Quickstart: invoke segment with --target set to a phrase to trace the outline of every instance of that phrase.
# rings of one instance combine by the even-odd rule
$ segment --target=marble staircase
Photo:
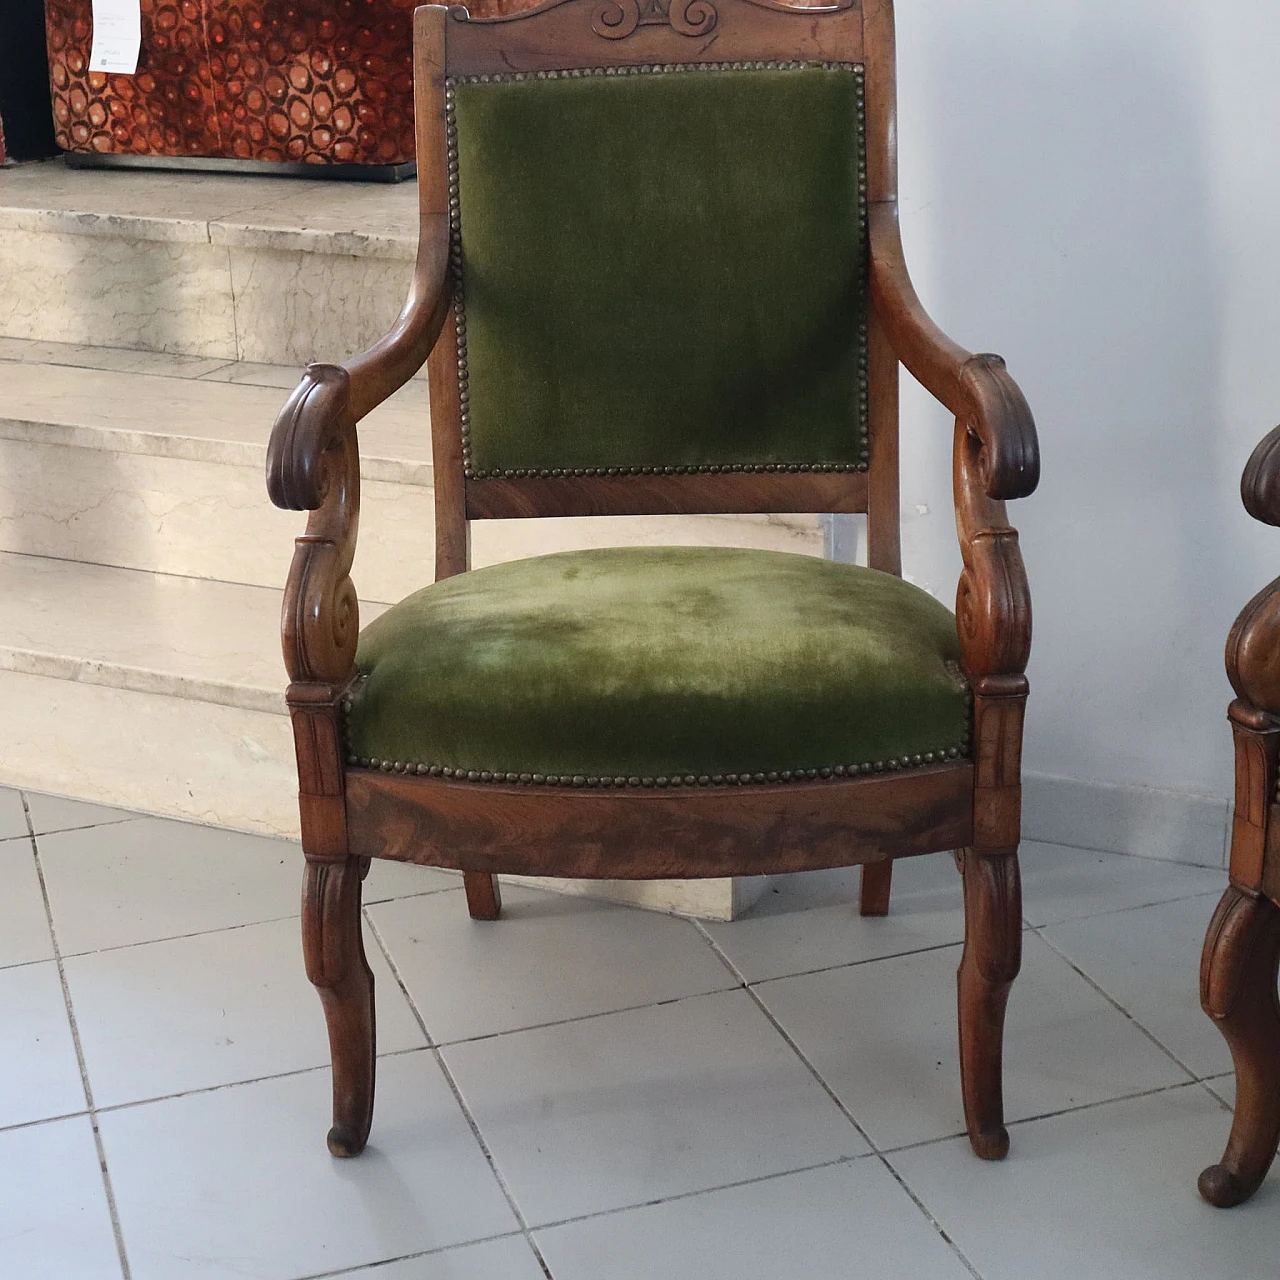
[[[278,634],[281,587],[303,517],[271,507],[263,483],[266,442],[273,419],[307,358],[343,358],[377,337],[399,307],[412,257],[412,187],[352,188],[317,183],[132,173],[69,173],[56,164],[0,173],[0,733],[0,782],[269,834],[296,835],[295,781]],[[426,381],[416,378],[361,425],[363,492],[360,545],[354,569],[364,620],[431,580],[433,496]],[[474,528],[475,565],[579,546],[655,543],[746,545],[822,553],[817,517],[705,517],[485,522]],[[733,916],[750,896],[750,885],[717,881],[647,887],[607,886],[610,896],[712,916]]]

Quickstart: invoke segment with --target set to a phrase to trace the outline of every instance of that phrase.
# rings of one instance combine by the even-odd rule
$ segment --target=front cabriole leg
[[[1230,1137],[1222,1161],[1203,1170],[1197,1183],[1202,1196],[1216,1207],[1231,1207],[1249,1199],[1263,1180],[1280,1144],[1280,1002],[1277,998],[1277,973],[1280,966],[1280,909],[1266,897],[1232,883],[1223,896],[1206,936],[1201,967],[1201,1002],[1204,1010],[1216,1023],[1230,1046],[1237,1079],[1237,1098]]]
[[[974,712],[975,804],[973,846],[959,852],[957,860],[964,881],[965,943],[958,975],[959,1034],[962,1091],[967,1129],[974,1152],[983,1159],[1002,1159],[1010,1149],[1003,1108],[1003,1036],[1008,996],[1021,965],[1022,915],[1020,873],[1017,852],[1020,829],[1021,788],[1020,783],[1022,729],[1026,692],[1024,677],[985,677],[975,681]]]
[[[303,946],[307,975],[318,991],[326,1017],[331,1050],[333,1085],[333,1126],[328,1133],[328,1145],[333,1156],[356,1156],[364,1149],[370,1130],[373,1109],[376,1043],[373,976],[364,953],[361,923],[361,882],[370,862],[350,857],[338,862],[308,861],[305,869],[302,911]]]
[[[961,1079],[966,1125],[974,1152],[983,1159],[1002,1159],[1009,1150],[1009,1136],[1003,1120],[1002,1054],[1005,1014],[1009,992],[1021,965],[1021,890],[1016,848],[994,854],[967,849],[960,853],[963,876],[966,936],[958,977],[959,1027]]]

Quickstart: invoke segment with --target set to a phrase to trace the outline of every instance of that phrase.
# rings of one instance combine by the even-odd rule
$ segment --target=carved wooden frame
[[[764,0],[587,0],[550,0],[526,13],[471,20],[465,10],[423,6],[415,12],[420,234],[413,289],[394,331],[370,351],[341,365],[312,365],[283,410],[270,442],[267,484],[277,505],[313,512],[297,547],[286,593],[283,636],[298,760],[307,889],[307,967],[326,1001],[334,1060],[335,1118],[329,1146],[339,1155],[362,1148],[372,1110],[371,1004],[358,923],[359,879],[373,856],[463,869],[471,914],[493,919],[500,907],[494,873],[647,878],[754,874],[863,863],[863,912],[887,910],[892,858],[957,847],[965,887],[966,943],[959,975],[962,1080],[970,1139],[979,1155],[997,1159],[1008,1149],[1002,1109],[1000,1057],[1005,1000],[1020,958],[1020,899],[1016,858],[1020,820],[1020,756],[1031,618],[1025,572],[1003,502],[1034,491],[1039,469],[1035,428],[1025,401],[997,356],[972,356],[938,331],[924,311],[907,275],[897,224],[892,0],[845,0],[820,8],[794,9]],[[436,495],[436,579],[468,570],[470,519],[597,514],[824,511],[868,513],[870,567],[899,574],[897,370],[904,365],[954,416],[956,521],[964,563],[956,604],[963,664],[974,694],[973,757],[899,773],[777,786],[608,791],[485,784],[351,768],[341,748],[341,704],[353,677],[358,614],[350,573],[359,512],[358,421],[427,362],[429,368]],[[742,60],[850,62],[865,66],[870,309],[868,341],[871,453],[868,472],[540,477],[469,480],[464,469],[450,266],[450,216],[445,92],[448,77],[662,63]]]

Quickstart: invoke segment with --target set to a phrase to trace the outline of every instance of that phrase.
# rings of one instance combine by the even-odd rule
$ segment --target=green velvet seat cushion
[[[925,592],[891,575],[796,554],[725,548],[645,547],[567,552],[497,565],[445,579],[406,598],[363,629],[357,654],[358,680],[347,717],[348,750],[355,759],[477,775],[629,781],[724,779],[860,766],[913,764],[960,754],[967,739],[970,713],[953,614]]]
[[[860,72],[847,65],[744,70],[650,70],[630,75],[570,74],[548,79],[491,77],[454,85],[461,282],[465,327],[468,461],[474,473],[559,469],[792,464],[856,469],[863,461],[866,280]]]

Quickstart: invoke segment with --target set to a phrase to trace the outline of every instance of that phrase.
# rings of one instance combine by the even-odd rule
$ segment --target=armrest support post
[[[269,495],[277,507],[310,512],[305,533],[298,538],[286,587],[282,618],[282,639],[286,667],[294,685],[325,686],[336,695],[350,682],[359,627],[357,596],[350,577],[359,523],[360,481],[357,422],[409,380],[425,362],[441,330],[449,306],[447,217],[443,214],[423,213],[414,278],[408,299],[392,331],[371,348],[342,365],[310,364],[277,418],[268,447],[266,476]]]
[[[989,498],[1005,500],[1027,496],[1035,490],[1039,479],[1039,453],[1034,421],[1025,399],[1000,357],[988,354],[972,355],[949,338],[930,318],[918,298],[905,263],[896,209],[891,203],[872,205],[869,215],[872,302],[900,362],[938,400],[977,434],[983,446],[975,474]]]
[[[1020,831],[1022,729],[1028,686],[1025,674],[1031,639],[1031,601],[1017,534],[1007,521],[1004,501],[1029,495],[1039,483],[1039,451],[1034,421],[1024,396],[998,355],[972,355],[949,338],[929,317],[915,292],[905,263],[895,204],[887,202],[872,205],[869,218],[872,305],[898,360],[955,418],[953,473],[957,531],[964,565],[957,591],[956,615],[963,667],[973,690],[974,852],[995,854],[1016,850]]]

